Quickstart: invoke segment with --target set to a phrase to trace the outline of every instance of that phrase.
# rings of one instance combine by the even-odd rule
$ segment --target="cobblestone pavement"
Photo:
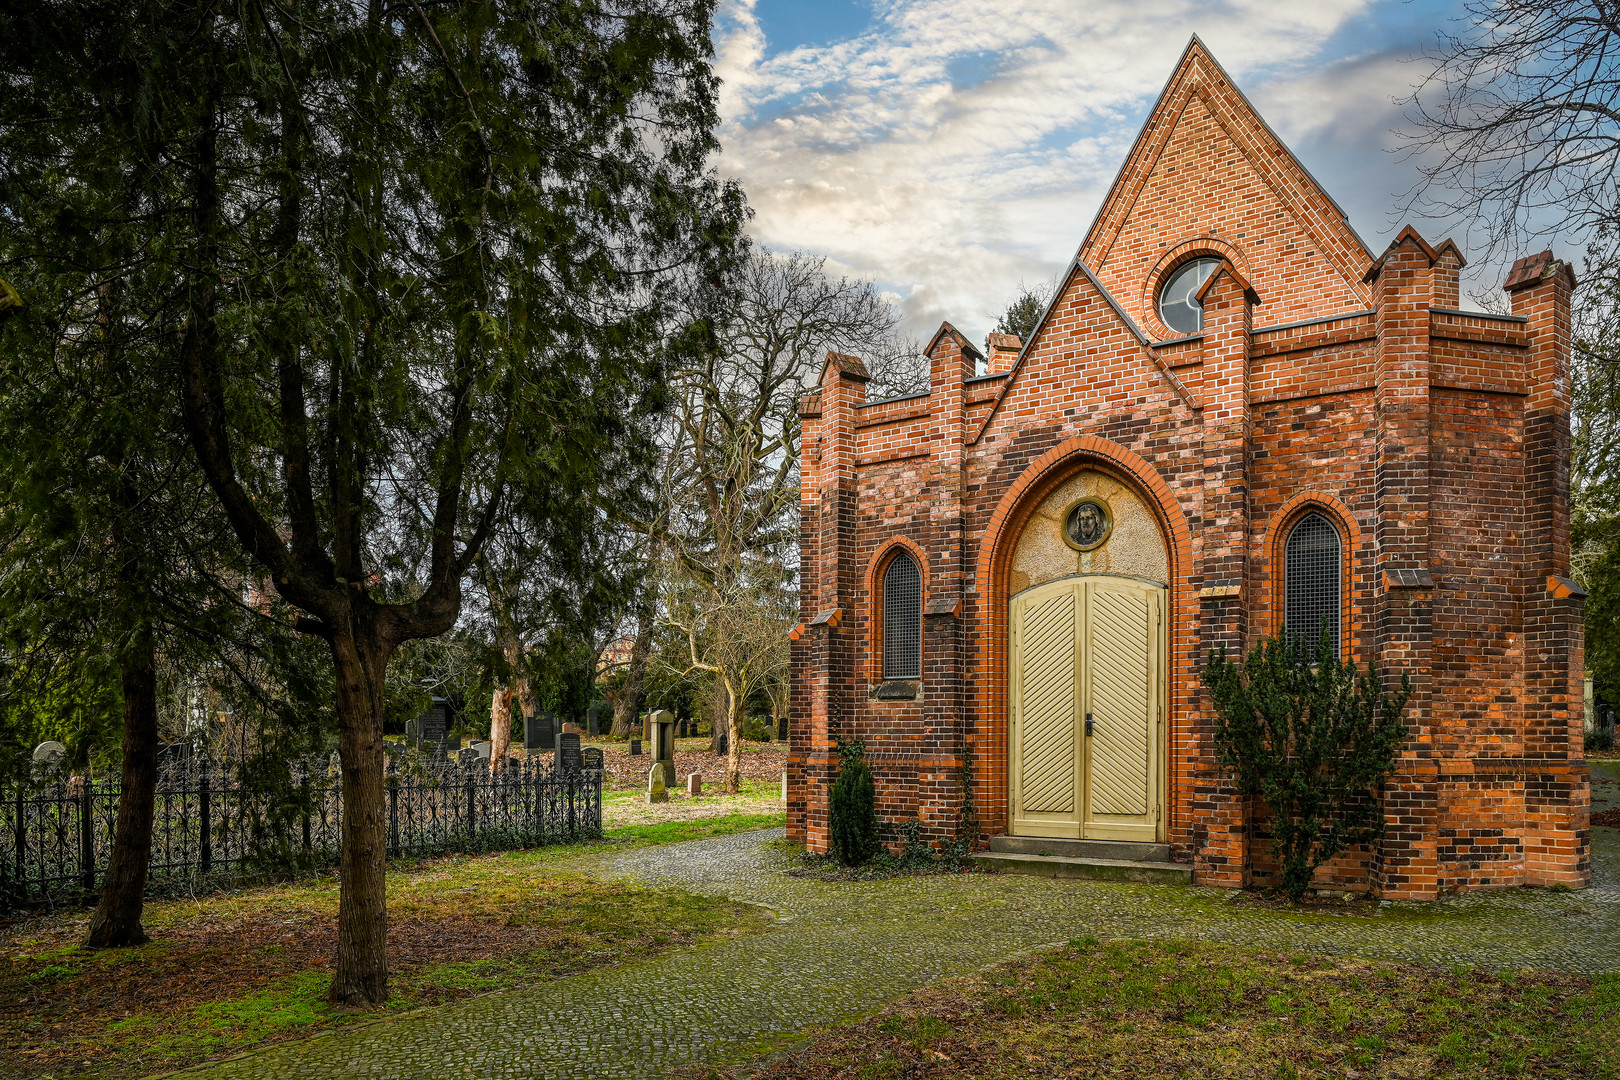
[[[1222,890],[975,875],[832,884],[784,876],[785,857],[764,846],[780,829],[655,848],[576,864],[580,872],[733,897],[768,905],[780,919],[760,934],[706,944],[659,958],[550,982],[528,990],[492,995],[187,1071],[220,1078],[656,1077],[679,1063],[745,1058],[751,1045],[817,1024],[861,1015],[916,987],[1075,936],[1198,937],[1256,946],[1502,969],[1525,967],[1584,972],[1620,971],[1620,830],[1596,829],[1594,888],[1576,893],[1517,890],[1461,896],[1430,904],[1383,904],[1376,916],[1292,913],[1253,907]],[[1620,762],[1594,768],[1597,807],[1620,804]]]

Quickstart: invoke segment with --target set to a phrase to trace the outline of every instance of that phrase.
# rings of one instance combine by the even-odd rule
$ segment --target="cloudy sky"
[[[755,212],[753,233],[772,248],[824,254],[837,270],[873,278],[895,296],[911,332],[926,338],[944,317],[980,341],[1020,283],[1048,280],[1072,257],[1131,143],[1191,34],[1197,33],[1289,146],[1338,200],[1373,252],[1383,249],[1400,224],[1390,219],[1417,175],[1395,152],[1403,98],[1426,68],[1413,60],[1462,14],[1456,0],[723,0],[715,38],[723,90],[723,170],[742,179]],[[1419,221],[1420,231],[1437,243],[1452,223]]]

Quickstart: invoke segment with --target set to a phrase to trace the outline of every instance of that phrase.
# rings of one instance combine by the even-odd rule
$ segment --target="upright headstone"
[[[649,771],[648,778],[648,803],[662,803],[668,801],[667,787],[661,763],[655,762]]]
[[[580,773],[582,769],[582,761],[580,739],[578,734],[570,732],[561,732],[556,735],[554,769],[559,774],[572,775]]]
[[[642,752],[642,740],[638,738],[631,738],[629,741],[628,755],[632,757],[640,756]]]
[[[789,724],[788,717],[784,716],[778,720],[778,741],[785,743],[789,741]]]
[[[430,708],[418,716],[418,720],[421,740],[434,743],[446,741],[448,733],[449,705],[447,699],[440,697],[432,697]]]
[[[675,716],[667,710],[659,710],[648,715],[645,724],[649,739],[651,752],[657,766],[662,767],[666,789],[674,787],[676,780],[674,760],[675,748]]]
[[[538,712],[535,716],[525,716],[524,737],[525,750],[531,752],[540,752],[554,748],[554,735],[551,725],[551,717],[546,712]]]
[[[407,744],[415,747],[423,742],[423,726],[421,717],[415,717],[407,720],[405,724],[405,737]]]
[[[603,733],[604,727],[610,726],[611,711],[603,706],[591,706],[587,711],[587,720],[586,731],[591,736],[597,736]]]
[[[701,795],[702,778],[700,773],[695,772],[688,774],[687,781],[687,790],[689,796],[696,797]]]
[[[491,743],[484,741],[478,741],[469,745],[468,749],[476,755],[477,759],[487,763],[490,760],[492,749]]]
[[[581,761],[582,769],[587,772],[601,772],[604,768],[604,757],[603,750],[599,747],[592,746],[581,749]]]

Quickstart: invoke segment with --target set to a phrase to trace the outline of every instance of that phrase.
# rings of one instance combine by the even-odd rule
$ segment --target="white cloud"
[[[754,233],[769,246],[827,254],[833,266],[874,278],[901,297],[909,326],[924,337],[945,317],[975,338],[981,336],[1020,282],[1046,279],[1071,257],[1146,114],[1193,32],[1197,32],[1287,141],[1301,140],[1327,150],[1352,143],[1374,156],[1398,114],[1388,99],[1405,91],[1411,72],[1395,70],[1393,53],[1329,68],[1320,55],[1326,44],[1369,11],[1374,0],[1090,0],[877,0],[871,29],[850,40],[770,55],[751,0],[727,0],[717,29],[717,69],[723,80],[723,168],[742,179],[755,211]],[[1398,168],[1382,160],[1353,176],[1322,176],[1376,248]],[[1346,188],[1376,181],[1376,197],[1349,199]]]

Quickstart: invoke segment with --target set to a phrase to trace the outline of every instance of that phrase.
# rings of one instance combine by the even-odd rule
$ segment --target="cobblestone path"
[[[685,843],[575,864],[579,872],[756,901],[777,911],[779,921],[760,934],[703,945],[657,958],[469,1001],[186,1071],[219,1078],[277,1078],[656,1077],[678,1064],[746,1057],[750,1044],[869,1011],[915,987],[990,964],[1036,947],[1080,936],[1199,937],[1247,945],[1502,969],[1525,967],[1594,973],[1620,970],[1620,830],[1597,829],[1594,842],[1595,886],[1578,894],[1523,890],[1467,895],[1430,904],[1384,904],[1376,917],[1292,913],[1253,908],[1223,890],[974,875],[826,884],[783,875],[784,858],[762,845],[780,830]],[[1611,763],[1594,768],[1596,808],[1620,803],[1620,768]]]

